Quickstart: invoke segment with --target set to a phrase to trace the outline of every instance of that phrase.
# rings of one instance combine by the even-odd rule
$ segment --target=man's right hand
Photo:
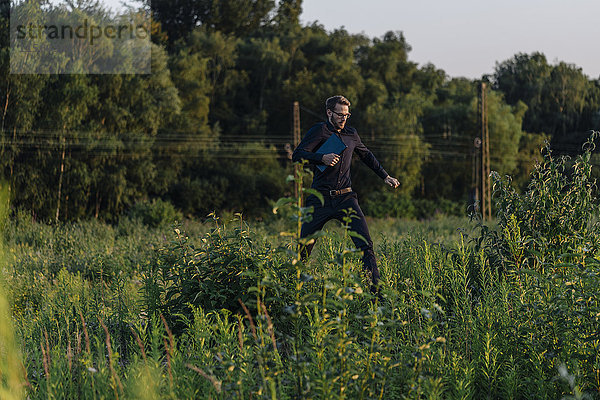
[[[324,154],[322,158],[322,162],[326,165],[329,166],[333,166],[339,161],[340,157],[340,156],[334,153],[330,153],[328,154]]]

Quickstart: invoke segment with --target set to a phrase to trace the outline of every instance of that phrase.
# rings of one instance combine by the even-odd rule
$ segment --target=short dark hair
[[[331,97],[326,100],[326,109],[332,110],[335,108],[336,104],[346,105],[349,107],[351,104],[349,100],[345,97],[341,95],[337,95]]]

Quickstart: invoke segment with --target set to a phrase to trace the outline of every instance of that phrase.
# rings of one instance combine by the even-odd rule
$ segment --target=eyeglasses
[[[339,117],[343,119],[349,119],[351,115],[351,113],[345,114],[336,112],[332,110],[330,110],[331,112],[335,114]]]

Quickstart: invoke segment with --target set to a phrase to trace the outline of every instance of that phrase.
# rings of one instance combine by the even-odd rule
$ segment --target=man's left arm
[[[358,134],[356,134],[358,142],[354,150],[358,155],[362,161],[364,163],[369,167],[379,176],[383,179],[386,184],[396,189],[400,184],[396,178],[390,176],[385,170],[381,164],[376,158],[373,154],[362,142]]]

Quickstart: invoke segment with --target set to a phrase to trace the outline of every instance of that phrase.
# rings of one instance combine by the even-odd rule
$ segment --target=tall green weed
[[[549,147],[544,148],[542,152],[542,161],[536,165],[532,173],[530,182],[525,192],[521,195],[512,187],[510,177],[502,178],[497,174],[492,174],[499,230],[499,236],[494,243],[503,262],[513,268],[528,268],[542,271],[548,266],[556,263],[562,254],[579,254],[583,256],[597,256],[600,249],[600,225],[597,218],[600,210],[595,195],[597,191],[596,182],[593,176],[591,159],[599,133],[594,132],[584,146],[583,153],[572,160],[567,156],[554,157]]]
[[[151,230],[128,218],[115,227],[77,225],[48,227],[26,222],[12,229],[18,239],[9,242],[7,275],[12,281],[6,289],[12,313],[15,349],[21,352],[25,372],[19,379],[23,394],[33,399],[62,398],[406,399],[441,398],[458,399],[595,398],[600,393],[598,347],[598,269],[600,263],[593,230],[596,208],[585,155],[571,163],[550,157],[537,167],[528,192],[517,194],[506,180],[496,186],[497,225],[469,224],[462,220],[435,220],[416,226],[390,218],[369,224],[386,233],[378,238],[377,255],[382,277],[381,299],[372,296],[358,255],[345,225],[300,240],[299,227],[310,215],[299,197],[276,201],[277,212],[289,220],[252,226],[238,215],[231,221],[213,215],[207,225],[188,224]],[[81,249],[110,248],[116,267],[127,252],[142,248],[123,272],[99,276],[53,264],[65,254],[78,254]],[[318,240],[316,251],[308,262],[302,261],[297,247],[304,241]],[[565,219],[553,224],[540,223],[539,216]],[[97,244],[78,242],[91,240],[91,232],[99,231]],[[562,217],[566,205],[580,208]],[[579,225],[565,223],[576,215]],[[80,240],[64,238],[67,231]],[[93,262],[82,256],[84,266]],[[26,253],[28,266],[20,259]]]

